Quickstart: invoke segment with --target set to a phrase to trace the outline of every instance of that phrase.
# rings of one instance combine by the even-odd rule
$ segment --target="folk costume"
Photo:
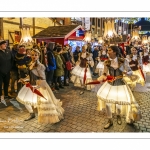
[[[81,52],[80,54],[79,52],[79,57],[78,62],[77,62],[75,67],[74,68],[71,73],[72,74],[71,79],[74,84],[74,86],[84,87],[85,84],[91,81],[92,81],[92,77],[91,72],[89,66],[89,65],[93,60],[91,56],[88,52]],[[87,88],[87,90],[90,90],[91,89],[91,85],[88,85]]]
[[[146,77],[146,73],[150,72],[150,67],[149,56],[147,52],[143,52],[142,60],[143,64],[143,72],[145,73],[145,77]]]
[[[125,77],[124,78],[128,84],[130,84],[132,89],[134,89],[136,87],[136,83],[138,83],[142,85],[143,87],[145,84],[145,79],[144,74],[142,70],[142,59],[137,55],[135,55],[131,54],[127,56],[127,59],[129,63],[130,69],[131,67],[132,73],[133,75],[137,76],[137,80],[133,81],[132,80],[131,78]]]
[[[38,61],[36,63],[34,62],[31,64],[29,73],[30,76],[21,80],[25,81],[29,81],[30,79],[30,83],[25,84],[19,92],[17,98],[16,98],[20,103],[24,104],[28,111],[29,111],[30,115],[25,121],[29,120],[35,117],[35,115],[33,111],[32,106],[35,108],[37,107],[38,111],[38,122],[41,123],[54,123],[59,122],[62,118],[63,120],[63,115],[64,109],[61,107],[62,103],[60,100],[56,99],[56,98],[50,88],[46,81],[45,72],[45,66]]]
[[[132,71],[128,63],[125,59],[117,57],[114,59],[110,59],[105,61],[104,64],[104,68],[103,75],[97,79],[100,81],[107,80],[107,76],[113,77],[113,80],[109,80],[104,83],[100,88],[97,93],[98,101],[98,105],[97,110],[101,111],[101,110],[105,108],[106,109],[108,120],[109,118],[108,122],[104,128],[106,129],[113,125],[112,118],[112,113],[117,113],[117,123],[120,124],[121,124],[121,119],[120,115],[124,115],[126,116],[126,120],[129,124],[130,123],[135,120],[139,120],[140,118],[139,106],[135,100],[135,99],[129,87],[123,79],[123,72],[126,72],[127,76],[128,76],[132,75]]]
[[[96,67],[97,71],[99,74],[99,76],[101,76],[104,68],[104,61],[108,59],[108,58],[107,54],[105,50],[103,50],[101,56],[99,58],[99,62]]]
[[[16,53],[15,58],[16,65],[18,69],[18,78],[24,78],[28,76],[29,74],[29,68],[31,61],[31,57],[26,55],[26,51],[25,47],[21,45],[18,52]],[[19,92],[22,87],[23,87],[22,83],[17,83],[17,91]]]

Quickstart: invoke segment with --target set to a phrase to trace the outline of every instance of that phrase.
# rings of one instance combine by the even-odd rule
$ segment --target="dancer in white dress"
[[[90,54],[86,52],[86,50],[85,46],[82,46],[82,51],[79,55],[78,63],[77,61],[75,68],[72,70],[71,75],[72,73],[71,79],[74,84],[74,86],[84,87],[86,83],[90,82],[91,80],[92,82],[92,77],[90,69],[88,65],[88,64],[92,64],[93,60]],[[87,90],[90,90],[91,89],[91,85],[89,85],[88,87],[87,85]],[[83,93],[82,91],[81,94]]]
[[[41,123],[55,123],[60,121],[63,117],[64,109],[61,107],[62,103],[60,100],[56,99],[56,98],[50,88],[45,79],[45,66],[39,62],[39,57],[40,53],[39,50],[35,49],[31,52],[32,63],[29,69],[30,71],[30,76],[24,79],[20,79],[20,82],[23,82],[30,81],[30,83],[25,84],[19,92],[17,98],[16,98],[20,103],[24,104],[28,111],[29,111],[30,115],[25,121],[27,121],[33,118],[35,118],[35,114],[32,108],[32,105],[35,109],[37,106],[38,112],[38,122]]]
[[[145,79],[146,77],[146,73],[150,73],[150,68],[149,55],[147,50],[144,46],[144,49],[142,55],[143,69],[144,75],[145,73]]]
[[[111,76],[113,80],[106,81],[100,88],[97,93],[98,101],[98,105],[97,110],[101,111],[104,107],[106,110],[107,115],[108,119],[108,123],[104,126],[104,129],[107,129],[113,125],[112,114],[116,112],[117,114],[117,123],[120,125],[122,123],[121,119],[121,115],[126,115],[126,119],[127,123],[131,123],[136,120],[138,120],[140,119],[140,115],[139,106],[135,100],[134,96],[133,96],[132,92],[126,83],[126,82],[123,81],[123,74],[125,74],[129,76],[132,74],[132,71],[127,61],[122,58],[117,57],[118,55],[118,47],[116,46],[111,46],[108,48],[109,60],[105,61],[104,66],[104,70],[103,75],[97,80],[102,81],[107,79],[107,75],[109,75]]]
[[[108,59],[108,56],[106,50],[106,46],[103,46],[101,52],[100,51],[100,56],[98,60],[99,60],[99,62],[96,67],[96,69],[99,74],[99,76],[101,76],[103,72],[104,66],[104,61]]]
[[[129,84],[132,89],[133,90],[136,86],[137,84],[141,84],[141,88],[144,87],[145,83],[145,79],[144,74],[142,70],[142,64],[143,66],[142,59],[141,57],[137,55],[137,51],[136,48],[133,47],[131,50],[131,54],[126,56],[127,61],[128,60],[130,67],[132,71],[132,74],[136,76],[137,76],[137,80],[133,81],[129,78],[128,77],[124,77],[125,81],[126,79],[127,84]]]

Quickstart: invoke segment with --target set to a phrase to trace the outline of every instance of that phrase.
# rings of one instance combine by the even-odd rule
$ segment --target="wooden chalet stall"
[[[84,38],[84,30],[81,25],[66,25],[62,26],[50,26],[47,28],[38,33],[31,38],[36,39],[36,40],[37,43],[41,43],[43,41],[47,43],[52,42],[58,43],[62,45],[63,46],[67,44],[70,44],[70,41],[82,41]]]

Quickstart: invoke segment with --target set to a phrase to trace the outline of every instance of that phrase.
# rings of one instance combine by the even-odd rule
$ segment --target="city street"
[[[149,92],[145,93],[146,94],[134,92],[134,95],[141,108],[143,118],[138,122],[134,123],[134,126],[133,126],[126,124],[124,116],[122,119],[122,125],[118,125],[116,121],[116,117],[115,115],[113,116],[114,120],[114,125],[109,129],[103,129],[104,126],[107,122],[105,111],[101,112],[97,111],[96,108],[97,104],[97,100],[96,93],[89,91],[85,91],[83,95],[80,95],[80,88],[75,87],[74,88],[72,83],[70,83],[70,86],[60,90],[59,91],[58,93],[55,93],[56,97],[62,101],[63,103],[63,107],[65,111],[64,118],[65,119],[53,125],[49,124],[39,124],[37,121],[37,111],[35,108],[36,114],[36,118],[33,119],[29,121],[23,121],[29,114],[26,109],[22,104],[17,105],[15,101],[15,99],[11,100],[7,100],[7,104],[8,106],[3,105],[5,104],[0,103],[0,132],[150,132],[150,101],[149,96],[150,98],[150,94]]]

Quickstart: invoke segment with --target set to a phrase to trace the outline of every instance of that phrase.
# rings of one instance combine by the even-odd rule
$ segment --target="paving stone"
[[[146,128],[141,127],[139,128],[143,131],[146,131]]]
[[[103,128],[106,123],[107,123],[108,119],[106,118],[106,114],[105,110],[101,111],[100,112],[96,110],[97,102],[97,100],[96,93],[88,91],[85,91],[83,95],[79,95],[80,89],[81,88],[76,88],[71,85],[73,84],[70,84],[70,86],[65,88],[64,90],[60,90],[58,94],[54,93],[58,99],[59,98],[63,103],[63,107],[65,110],[65,119],[57,124],[51,125],[53,126],[46,124],[38,124],[37,117],[36,118],[31,120],[27,122],[21,122],[17,124],[11,123],[8,125],[18,126],[16,125],[24,127],[21,131],[21,129],[5,129],[1,127],[6,125],[7,127],[8,123],[4,123],[0,125],[0,132],[53,132],[91,132],[143,132],[150,132],[150,116],[149,114],[150,110],[149,106],[150,102],[149,97],[150,97],[150,93],[143,94],[134,92],[135,97],[141,108],[142,116],[143,117],[140,121],[135,124],[136,128],[136,129],[132,127],[128,127],[125,122],[125,118],[122,119],[122,124],[120,127],[116,122],[116,116],[117,115],[113,114],[114,124],[109,130],[104,130]],[[14,118],[18,117],[19,119],[23,119],[27,117],[29,114],[25,107],[23,113],[18,113],[18,110],[14,109],[11,105],[2,109],[0,105],[0,109],[1,111],[0,114],[0,118],[3,117],[3,119]],[[142,129],[139,131],[135,130],[137,129]],[[37,112],[36,115],[37,116]],[[146,131],[145,130],[146,127]]]
[[[76,129],[79,131],[81,131],[82,127],[77,127]]]

